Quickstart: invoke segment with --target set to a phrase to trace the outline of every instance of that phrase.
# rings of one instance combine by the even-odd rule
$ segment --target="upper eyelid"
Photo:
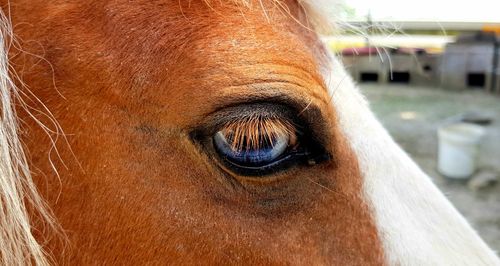
[[[246,104],[250,104],[254,102],[268,102],[277,103],[290,106],[299,111],[305,108],[312,106],[318,109],[331,105],[331,97],[324,98],[320,97],[308,88],[298,84],[291,83],[286,81],[264,82],[254,82],[243,85],[235,85],[222,89],[229,91],[226,96],[224,92],[221,97],[214,99],[214,105],[212,111],[205,113],[206,117],[221,110],[233,106],[237,106]]]
[[[268,102],[251,102],[227,107],[216,112],[207,117],[199,129],[205,131],[210,134],[213,134],[218,129],[229,123],[241,121],[241,119],[248,119],[248,117],[258,115],[263,116],[268,115],[287,120],[291,123],[293,123],[295,110],[285,104]],[[258,110],[253,110],[252,107],[258,108]],[[264,113],[261,112],[268,112]]]

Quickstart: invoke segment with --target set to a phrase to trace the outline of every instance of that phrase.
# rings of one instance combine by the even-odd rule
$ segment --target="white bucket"
[[[469,177],[474,173],[476,166],[476,159],[479,145],[481,138],[485,135],[485,130],[481,127],[473,124],[461,123],[457,123],[444,126],[438,129],[439,146],[438,149],[438,171],[446,177],[461,179],[465,179]]]

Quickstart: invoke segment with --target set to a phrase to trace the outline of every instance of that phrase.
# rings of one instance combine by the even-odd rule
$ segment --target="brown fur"
[[[384,263],[383,253],[375,225],[361,194],[362,179],[356,159],[340,129],[320,74],[322,66],[322,47],[315,34],[304,26],[308,24],[297,2],[279,2],[290,10],[286,12],[272,1],[253,2],[249,7],[220,1],[157,1],[82,1],[10,0],[14,29],[23,51],[13,50],[11,54],[14,69],[37,97],[45,103],[65,131],[71,150],[63,140],[56,144],[62,161],[51,155],[61,177],[61,184],[52,169],[48,153],[51,146],[47,135],[20,109],[20,119],[24,121],[22,138],[30,154],[30,160],[40,190],[68,235],[70,244],[65,246],[42,230],[38,234],[40,240],[49,239],[45,249],[61,264],[104,264],[157,265],[166,263],[199,264],[296,264],[379,265]],[[242,177],[226,173],[188,136],[191,130],[204,123],[206,116],[224,106],[237,104],[252,98],[289,98],[308,110],[319,110],[314,119],[333,160],[318,165],[295,167],[276,175],[276,180],[265,184],[253,183]],[[27,99],[33,108],[41,109],[37,102]],[[39,115],[41,121],[48,124],[46,117]],[[240,180],[237,186],[231,180]]]

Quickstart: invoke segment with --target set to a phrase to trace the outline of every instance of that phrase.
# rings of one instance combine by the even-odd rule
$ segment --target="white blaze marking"
[[[338,114],[340,125],[358,159],[363,177],[365,199],[373,212],[389,265],[500,265],[500,261],[469,225],[426,175],[393,140],[371,112],[366,101],[338,61],[333,58],[332,71],[325,79],[333,99],[333,104]]]

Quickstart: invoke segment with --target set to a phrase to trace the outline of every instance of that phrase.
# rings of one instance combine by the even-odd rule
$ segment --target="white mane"
[[[31,220],[27,210],[28,207],[36,213],[38,218],[48,226],[53,226],[54,222],[45,204],[39,195],[33,182],[24,151],[18,136],[18,126],[14,102],[19,96],[16,86],[11,78],[8,57],[8,52],[12,39],[12,29],[10,22],[0,9],[0,110],[1,114],[0,121],[0,264],[5,265],[49,265],[49,261],[41,246],[33,236]]]

